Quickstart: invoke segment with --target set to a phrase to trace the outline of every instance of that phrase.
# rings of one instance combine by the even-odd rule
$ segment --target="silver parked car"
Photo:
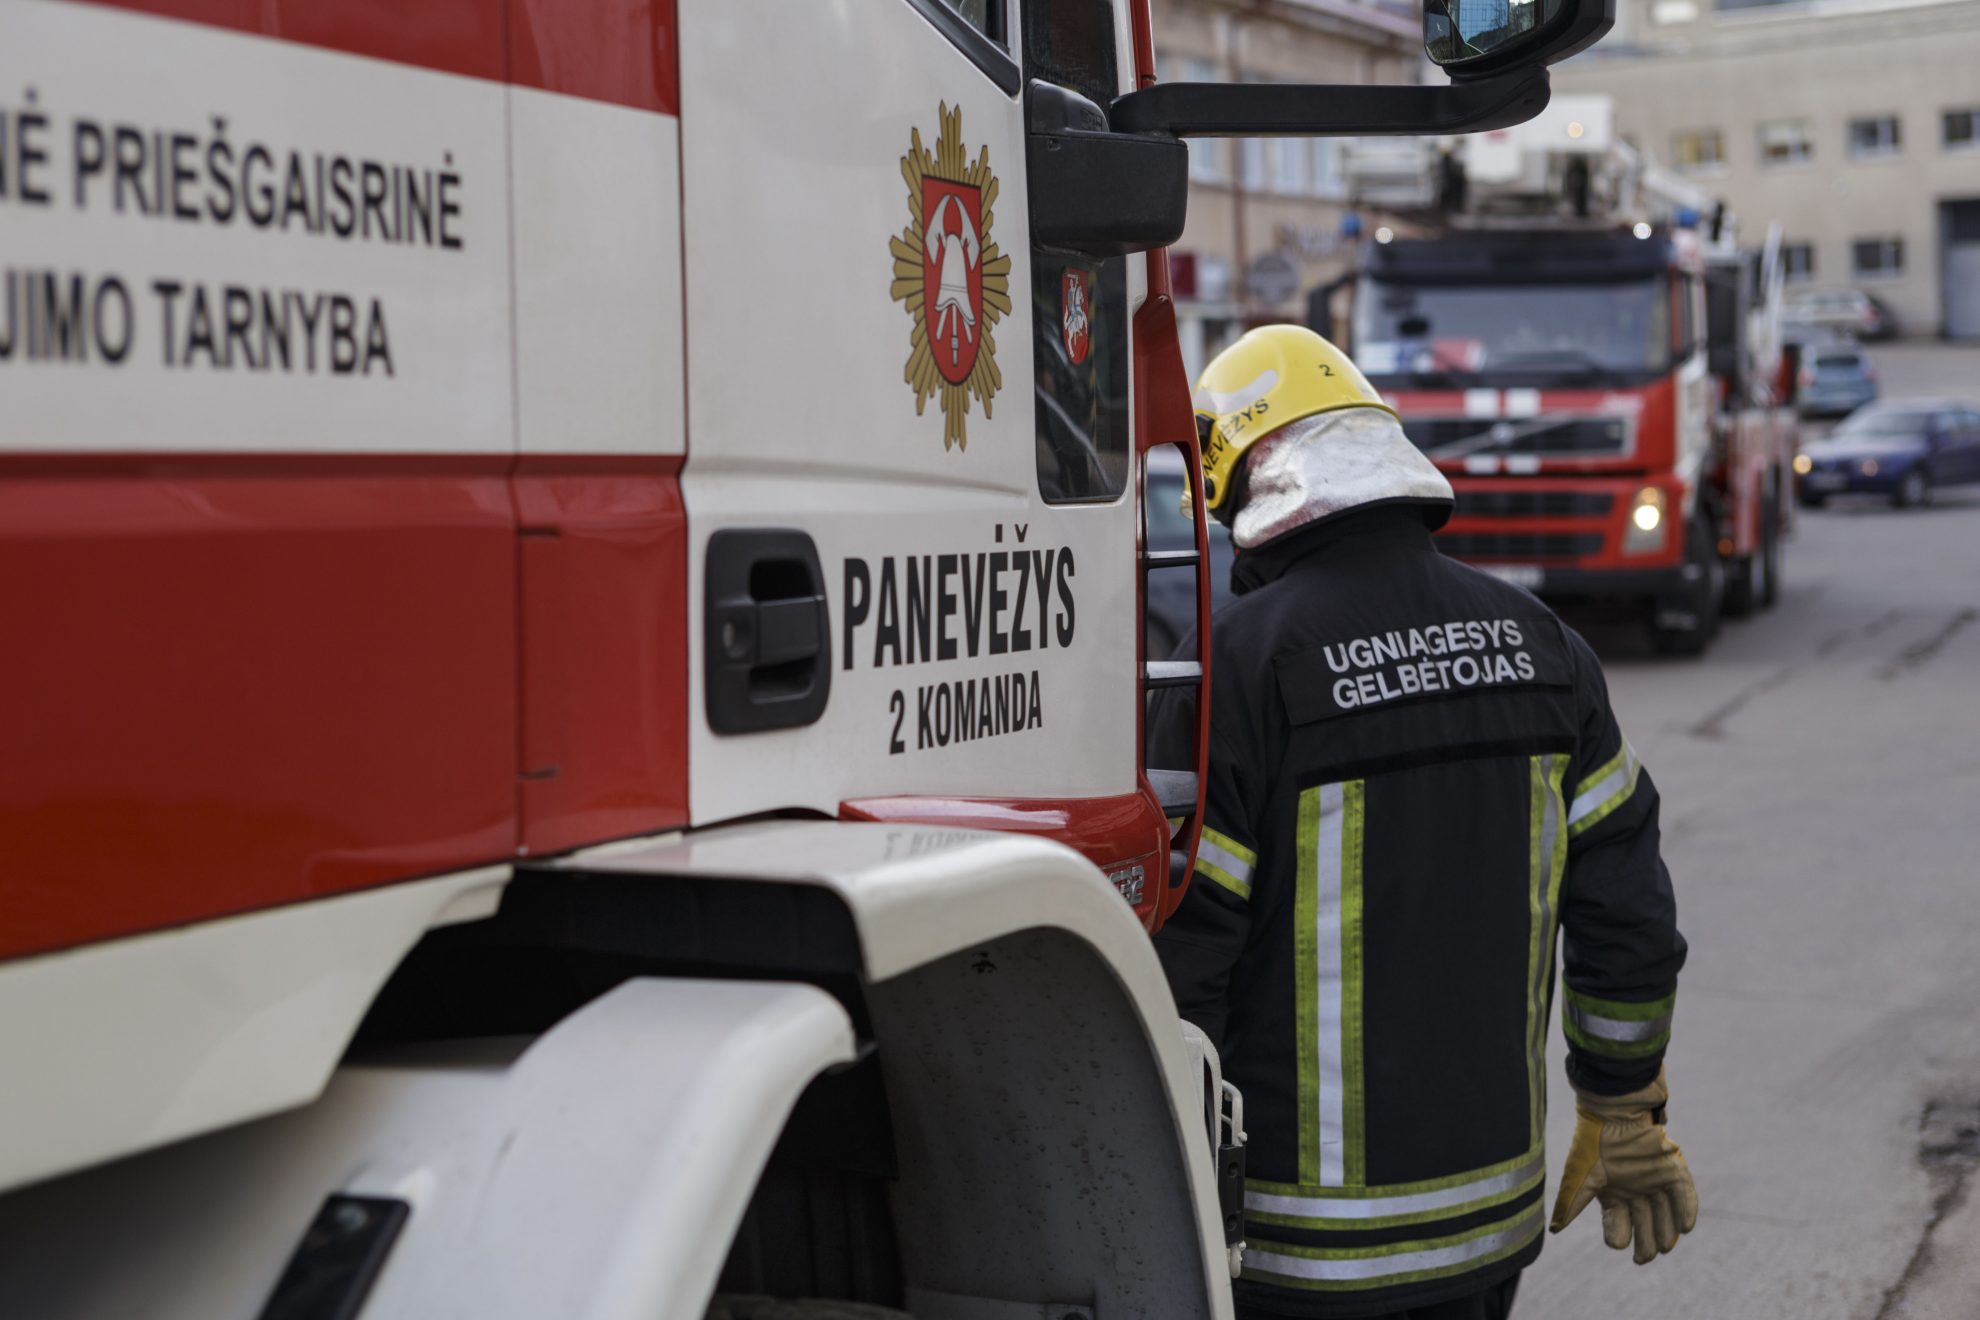
[[[1803,287],[1788,290],[1783,302],[1783,319],[1789,322],[1830,329],[1868,340],[1888,339],[1897,335],[1897,325],[1887,306],[1872,295],[1850,288]]]

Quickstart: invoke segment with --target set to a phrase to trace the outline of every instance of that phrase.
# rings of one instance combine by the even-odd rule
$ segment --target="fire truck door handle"
[[[711,727],[720,734],[801,727],[817,721],[826,706],[830,684],[829,609],[816,548],[808,534],[790,529],[723,529],[710,537],[705,566],[705,710]]]
[[[818,657],[824,645],[821,629],[823,597],[812,597],[768,601],[754,604],[757,667],[769,666]]]

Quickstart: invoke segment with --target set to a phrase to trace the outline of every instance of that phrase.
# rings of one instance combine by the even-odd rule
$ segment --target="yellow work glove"
[[[1668,1092],[1662,1071],[1651,1085],[1623,1096],[1601,1096],[1577,1089],[1577,1126],[1563,1170],[1550,1227],[1558,1234],[1595,1198],[1601,1204],[1604,1241],[1613,1249],[1635,1246],[1634,1259],[1640,1265],[1674,1249],[1679,1236],[1695,1228],[1698,1208],[1696,1189],[1680,1148],[1668,1139],[1662,1119]]]

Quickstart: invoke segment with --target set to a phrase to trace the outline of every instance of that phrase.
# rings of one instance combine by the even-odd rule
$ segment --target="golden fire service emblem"
[[[993,398],[1003,381],[995,362],[994,323],[1011,310],[1009,291],[1010,260],[989,236],[999,184],[989,165],[987,145],[970,164],[962,139],[961,108],[939,105],[940,135],[932,153],[924,148],[919,130],[913,130],[910,150],[901,160],[911,222],[889,245],[894,260],[891,298],[903,303],[913,323],[904,380],[914,392],[918,416],[931,396],[938,396],[944,420],[944,447],[967,448],[966,421],[971,394],[981,402],[985,419],[991,416]]]

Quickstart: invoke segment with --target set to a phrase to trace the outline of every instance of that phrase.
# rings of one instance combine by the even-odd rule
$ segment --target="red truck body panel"
[[[0,836],[8,841],[0,882],[0,957],[326,895],[509,855],[515,846],[516,542],[506,460],[227,459],[25,459],[0,463],[0,591],[12,615],[0,661],[0,686],[13,697],[0,784]]]
[[[0,597],[9,604],[0,686],[12,698],[0,775],[0,960],[685,824],[687,812],[687,549],[679,457],[289,454],[273,435],[253,453],[19,453],[0,460]],[[372,0],[122,0],[113,6],[453,74],[671,115],[679,104],[672,0],[451,0],[413,10]]]

